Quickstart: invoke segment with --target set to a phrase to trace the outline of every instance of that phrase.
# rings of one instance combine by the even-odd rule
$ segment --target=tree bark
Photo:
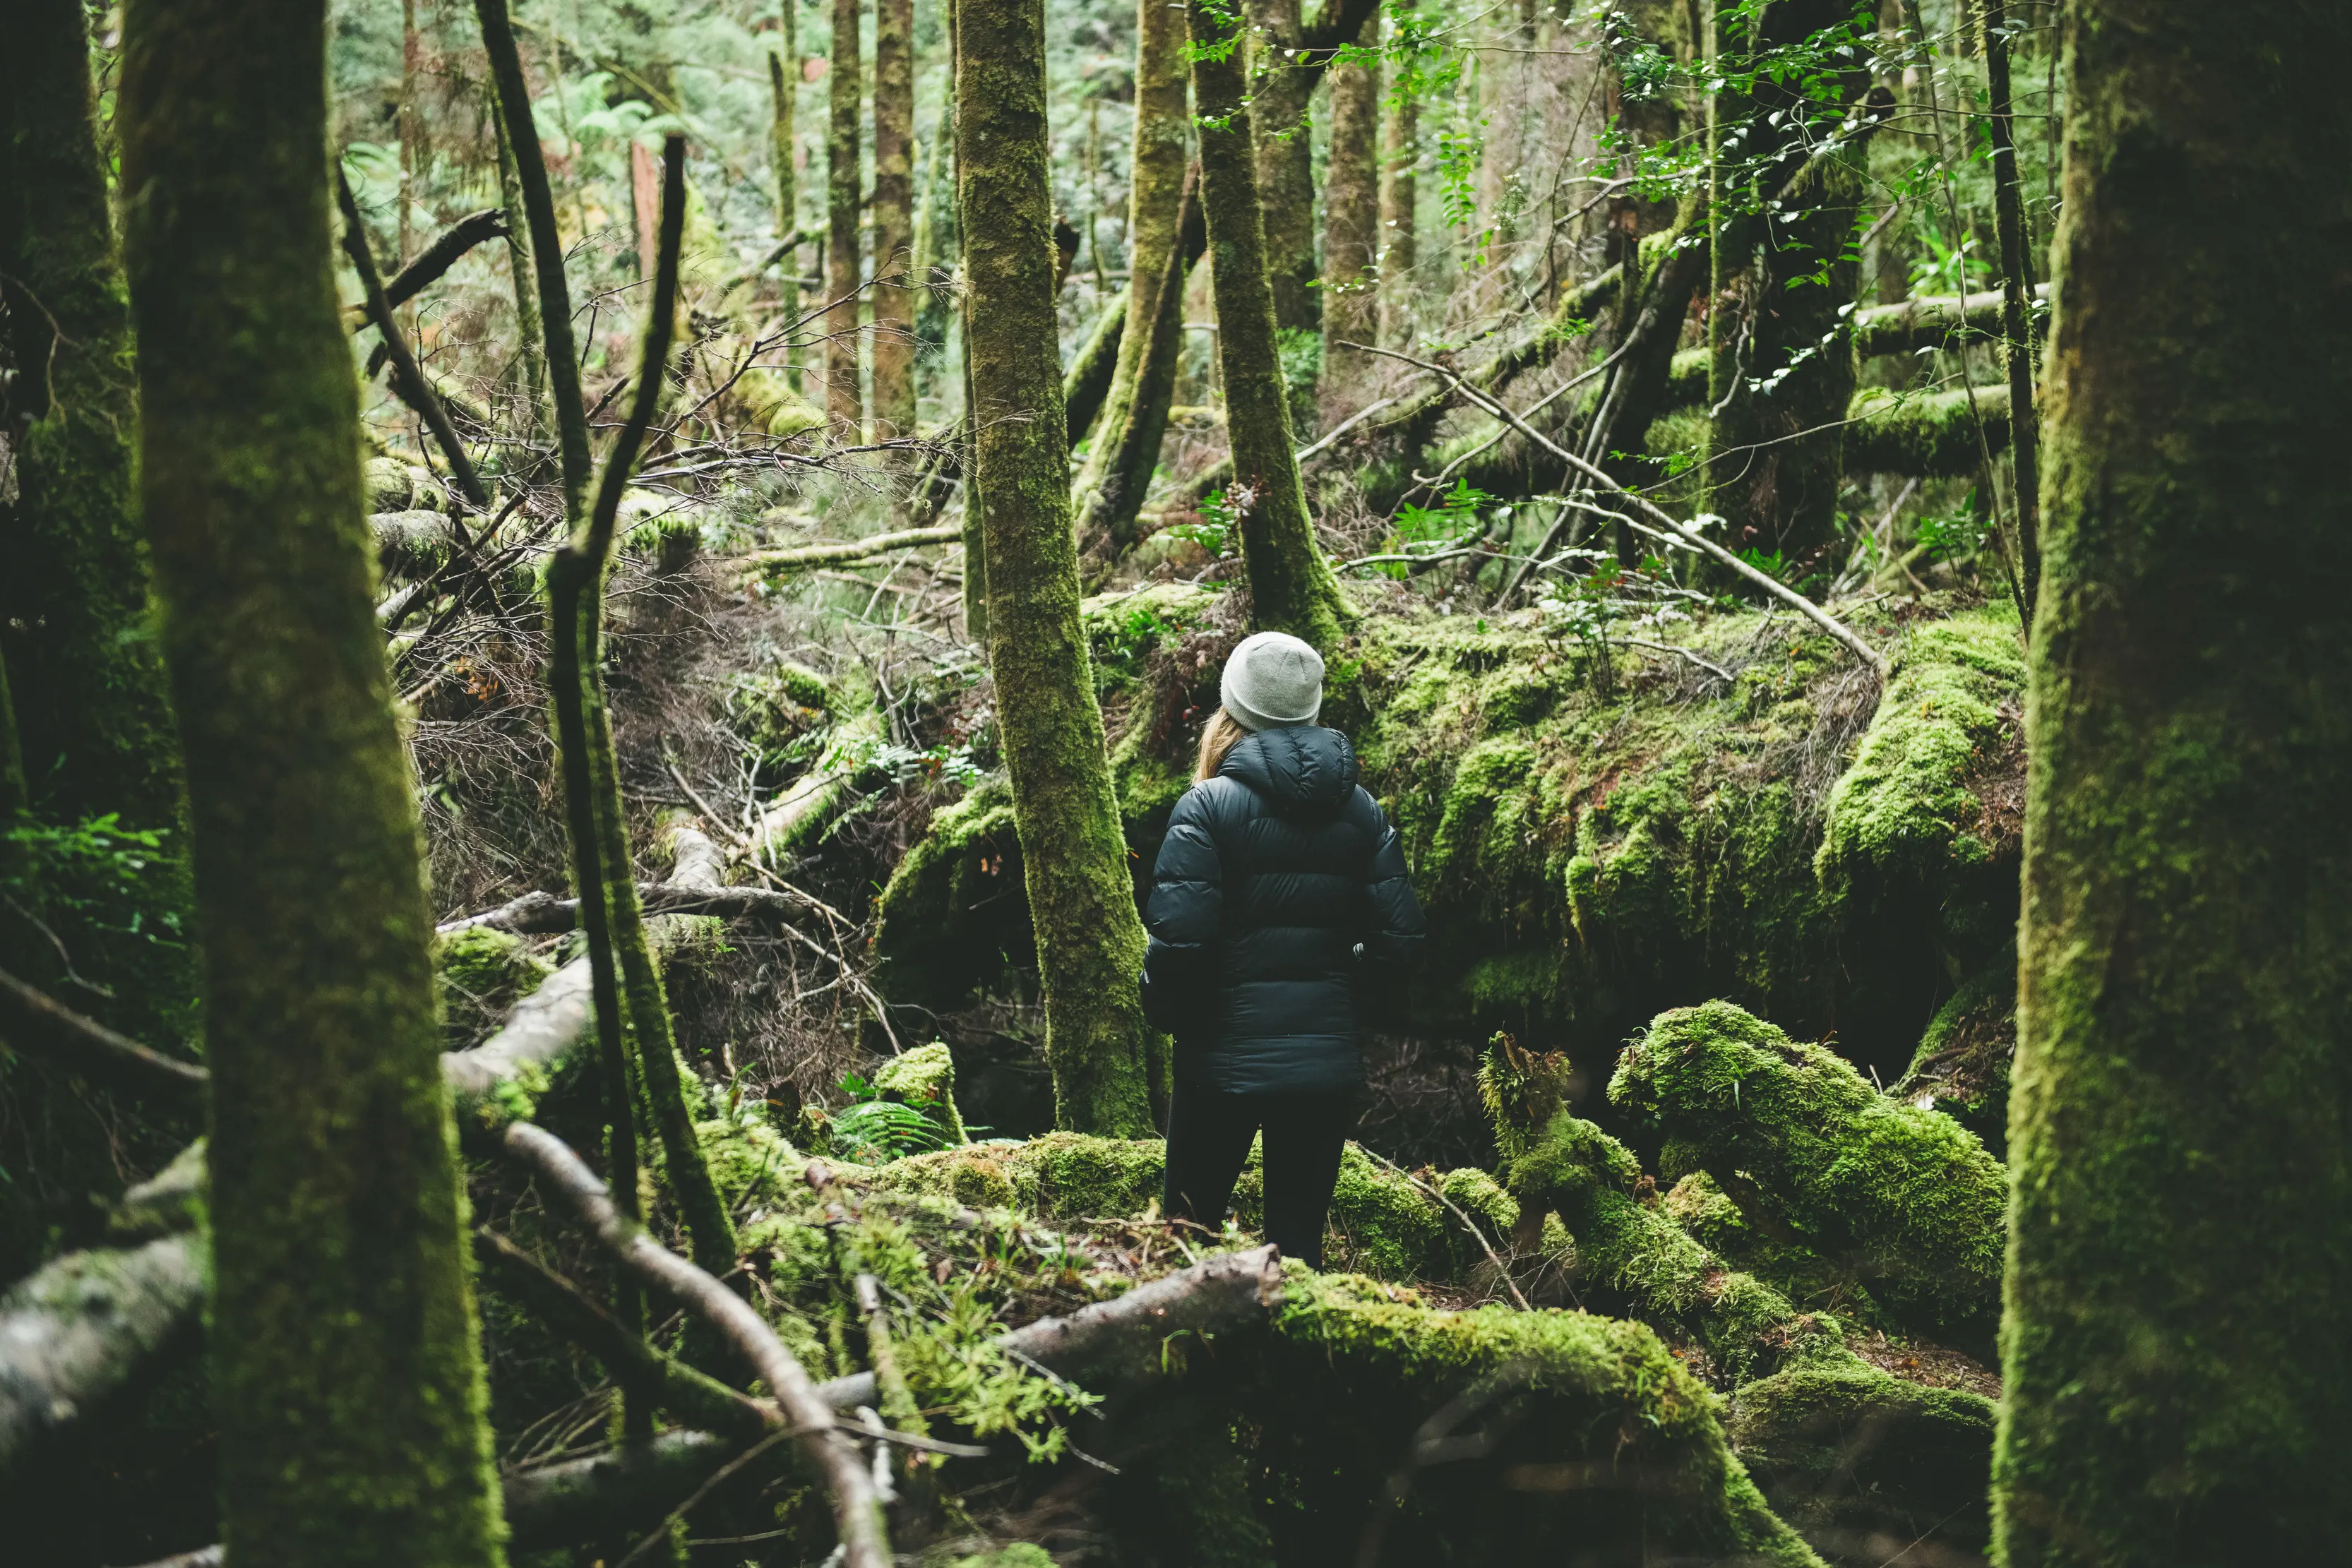
[[[1265,268],[1278,331],[1318,334],[1323,323],[1315,247],[1313,181],[1309,110],[1320,73],[1305,69],[1294,56],[1302,47],[1305,30],[1302,0],[1245,0],[1245,14],[1255,34],[1246,46],[1253,75],[1249,109],[1254,126],[1255,171],[1265,240]],[[1311,377],[1302,384],[1311,392]]]
[[[1134,1137],[1150,1131],[1146,1045],[1138,985],[1143,946],[1081,616],[1057,350],[1041,0],[961,0],[959,8],[960,202],[965,252],[979,502],[990,587],[988,645],[1037,940],[1058,1124],[1078,1130]]]
[[[608,458],[592,513],[556,552],[547,571],[551,653],[548,685],[556,712],[575,879],[582,894],[582,922],[593,960],[599,948],[609,949],[646,1101],[664,1150],[666,1171],[686,1219],[698,1264],[718,1278],[732,1276],[738,1260],[731,1220],[705,1161],[685,1102],[670,1014],[638,897],[603,668],[603,602],[619,507],[643,440],[663,400],[677,299],[678,257],[684,226],[684,139],[674,134],[666,144],[655,278],[632,409]],[[609,1065],[620,1030],[620,1016],[605,1014],[605,986],[598,976],[599,1035],[608,1052],[606,1117],[617,1142],[633,1115],[625,1073]],[[631,1190],[624,1202],[634,1218],[636,1194]]]
[[[1094,426],[1097,433],[1075,490],[1083,511],[1108,477],[1108,449],[1129,423],[1129,407],[1136,396],[1138,368],[1151,342],[1160,309],[1146,281],[1159,279],[1177,242],[1188,160],[1187,73],[1183,56],[1186,30],[1182,10],[1161,0],[1138,0],[1136,82],[1127,246],[1130,277],[1124,298],[1127,309],[1113,378]]]
[[[914,121],[913,0],[877,0],[874,97],[874,278],[872,372],[872,440],[911,436],[916,433],[917,402],[914,377],[914,325],[917,280],[913,275],[913,133]]]
[[[827,295],[830,304],[824,319],[826,408],[838,439],[854,444],[861,437],[864,407],[859,379],[861,253],[860,248],[861,192],[859,117],[863,69],[859,0],[833,0],[833,31],[829,89],[830,126],[827,145]]]
[[[20,546],[10,578],[7,658],[20,743],[34,804],[67,820],[116,814],[124,826],[174,833],[142,880],[154,915],[177,919],[190,904],[180,762],[163,662],[149,622],[150,566],[133,481],[139,416],[129,304],[114,237],[90,67],[89,15],[77,0],[27,0],[15,11],[0,71],[13,111],[15,179],[8,190],[15,255],[2,256],[17,376],[9,402],[29,422],[14,437]],[[137,1033],[176,1034],[195,987],[189,954],[174,945],[113,943],[75,922],[64,933],[97,979],[114,982],[120,997],[104,1007],[109,1020]]]
[[[2340,266],[2352,214],[2334,162],[2352,139],[2352,111],[2333,77],[2352,39],[2352,12],[2262,3],[2227,18],[2185,0],[2081,0],[2066,16],[2069,111],[2048,373],[2044,573],[2032,648],[2018,1055],[2011,1115],[2012,1183],[1995,1557],[2014,1566],[2320,1561],[2352,1533],[2339,1458],[2352,1415],[2352,1346],[2342,1333],[2342,1301],[2352,1285],[2352,1177],[2343,1137],[2352,1109],[2352,866],[2342,816],[2352,789],[2352,702],[2332,663],[2352,634],[2340,411],[2352,404],[2352,299]],[[2246,304],[2293,300],[2287,332]],[[2220,560],[2275,563],[2277,570],[2215,570]]]
[[[1330,68],[1330,131],[1325,189],[1326,217],[1323,267],[1325,325],[1328,343],[1373,341],[1379,330],[1380,170],[1381,67],[1376,58],[1369,63],[1335,63]],[[1367,18],[1355,42],[1368,51],[1378,47],[1381,18],[1377,13]],[[1347,362],[1348,350],[1327,348],[1327,368]]]
[[[1228,504],[1238,516],[1254,627],[1287,631],[1326,649],[1336,648],[1343,622],[1353,615],[1317,542],[1296,460],[1288,392],[1282,367],[1253,152],[1253,109],[1245,75],[1245,39],[1222,21],[1213,0],[1192,0],[1192,84],[1200,132],[1202,195],[1219,325],[1217,354],[1224,389],[1234,481],[1226,490]]]
[[[197,903],[205,931],[215,1277],[213,1363],[223,1518],[241,1565],[498,1564],[500,1523],[439,1045],[418,819],[373,606],[360,468],[357,392],[333,285],[328,179],[325,7],[310,0],[134,0],[125,10],[120,118],[143,416],[140,472],[193,811]]]
[[[777,197],[778,241],[784,246],[779,297],[779,311],[785,321],[796,321],[800,314],[801,262],[800,258],[798,177],[795,166],[795,110],[802,72],[797,46],[797,16],[799,0],[785,0],[782,8],[786,45],[782,55],[771,50],[769,58],[772,93],[770,154]],[[787,381],[796,395],[802,388],[797,355],[787,346]]]
[[[1182,348],[1183,294],[1191,265],[1206,247],[1196,167],[1186,174],[1181,204],[1178,244],[1164,253],[1159,276],[1148,289],[1131,282],[1130,292],[1150,295],[1153,302],[1149,339],[1132,371],[1130,394],[1115,423],[1106,412],[1105,427],[1094,446],[1100,479],[1085,502],[1078,531],[1081,547],[1091,561],[1112,562],[1134,543],[1134,524],[1156,471],[1171,408]]]
[[[1381,341],[1397,347],[1408,343],[1413,335],[1416,293],[1414,275],[1419,263],[1417,242],[1417,165],[1419,154],[1418,96],[1408,96],[1390,108],[1383,131],[1379,197],[1380,204],[1379,301]]]
[[[2010,76],[2010,48],[2003,0],[1979,0],[1989,88],[1987,115],[1996,217],[2002,267],[2002,353],[2010,397],[2010,450],[2014,483],[2014,557],[2023,612],[2030,626],[2041,573],[2039,534],[2038,440],[2031,325],[2032,267],[2019,189]]]

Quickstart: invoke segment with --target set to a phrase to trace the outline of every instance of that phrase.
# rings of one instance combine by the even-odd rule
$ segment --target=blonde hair
[[[1203,727],[1197,753],[1195,781],[1203,781],[1214,778],[1231,748],[1251,733],[1220,706]]]

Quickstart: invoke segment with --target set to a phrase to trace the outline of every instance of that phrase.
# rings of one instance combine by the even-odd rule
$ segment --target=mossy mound
[[[1608,1089],[1611,1101],[1665,1132],[1682,1162],[1706,1170],[1758,1228],[1855,1270],[1889,1312],[1926,1330],[1957,1331],[1971,1344],[1988,1344],[1999,1310],[2008,1174],[1975,1136],[1946,1115],[1878,1092],[1842,1058],[1824,1047],[1792,1041],[1784,1031],[1726,1002],[1664,1012],[1623,1053]]]
[[[928,1113],[949,1145],[961,1145],[971,1141],[954,1099],[955,1073],[951,1054],[945,1043],[934,1042],[895,1057],[877,1070],[873,1086],[883,1099],[920,1108]]]
[[[1367,783],[1400,829],[1431,924],[1424,959],[1393,1026],[1400,1032],[1475,1039],[1506,1027],[1595,1055],[1664,1009],[1726,997],[1897,1074],[1942,996],[1989,962],[2014,920],[2017,863],[2013,799],[2022,778],[2013,743],[2023,668],[2012,618],[1998,611],[1913,613],[1898,628],[1885,605],[1849,612],[1866,635],[1895,642],[1895,671],[1886,701],[1844,648],[1783,613],[1712,611],[1643,637],[1688,647],[1728,679],[1669,653],[1581,641],[1532,612],[1501,618],[1370,616],[1330,659],[1324,717],[1355,738]],[[992,782],[937,816],[885,890],[877,944],[894,995],[943,1011],[985,988],[1017,988],[1033,962],[1009,796]],[[1166,585],[1087,606],[1124,815],[1138,876],[1147,875],[1235,627],[1204,591]]]
[[[1332,1539],[1353,1541],[1392,1476],[1409,1478],[1386,1521],[1383,1562],[1528,1562],[1548,1560],[1567,1541],[1602,1562],[1643,1547],[1651,1556],[1795,1565],[1819,1562],[1799,1536],[1775,1517],[1724,1438],[1712,1396],[1647,1327],[1579,1312],[1433,1312],[1396,1288],[1357,1276],[1315,1275],[1292,1264],[1270,1343],[1230,1370],[1252,1396],[1253,1459],[1267,1477],[1265,1517],[1278,1562],[1322,1561]],[[1482,1463],[1415,1466],[1416,1444],[1446,1438],[1475,1442]]]

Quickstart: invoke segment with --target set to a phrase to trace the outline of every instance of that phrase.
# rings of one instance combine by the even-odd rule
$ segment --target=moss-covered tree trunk
[[[1419,155],[1418,97],[1406,96],[1390,107],[1383,130],[1380,194],[1379,308],[1381,340],[1391,345],[1407,342],[1412,335],[1415,300],[1414,276],[1419,262],[1417,242],[1417,165]]]
[[[1150,346],[1159,311],[1153,289],[1177,241],[1190,129],[1187,109],[1188,77],[1182,54],[1187,31],[1182,10],[1160,0],[1138,0],[1136,84],[1128,234],[1129,273],[1128,312],[1112,381],[1096,423],[1096,434],[1076,491],[1083,505],[1112,476],[1107,456],[1130,422],[1130,408],[1137,396],[1137,370]]]
[[[1335,347],[1342,341],[1371,342],[1379,327],[1378,272],[1380,214],[1380,120],[1381,70],[1375,60],[1364,63],[1335,63],[1330,69],[1330,132],[1326,174],[1323,276],[1328,366],[1362,365],[1368,356]],[[1381,18],[1377,13],[1367,18],[1355,42],[1368,50],[1378,47]]]
[[[874,341],[871,354],[873,435],[877,441],[915,434],[914,328],[917,279],[913,276],[914,0],[877,0],[874,95]]]
[[[2003,1347],[2006,1401],[1996,1458],[1997,1557],[2012,1566],[2319,1562],[2341,1554],[2352,1521],[2341,1461],[2352,1419],[2352,1344],[2342,1322],[2352,1279],[2352,1013],[2351,695],[2339,664],[2352,636],[2352,481],[2341,460],[2341,410],[2352,405],[2352,297],[2341,267],[2352,214],[2338,167],[2352,118],[2334,75],[2352,42],[2352,11],[2267,2],[2236,8],[2224,25],[2190,0],[2080,0],[2068,15],[2069,109],[2047,392],[2044,573],[2032,645],[2018,1054],[2010,1122],[2013,1185]],[[2244,307],[2261,300],[2295,301],[2292,331]]]
[[[1317,333],[1322,329],[1322,312],[1315,245],[1315,193],[1308,119],[1311,101],[1320,73],[1305,68],[1297,57],[1305,36],[1301,0],[1246,0],[1243,8],[1255,33],[1250,110],[1255,128],[1255,160],[1267,273],[1277,328],[1285,333]],[[1294,360],[1302,357],[1303,344],[1294,350]]]
[[[1037,944],[1058,1123],[1076,1130],[1130,1136],[1149,1134],[1148,1044],[1138,985],[1144,948],[1081,619],[1057,347],[1042,0],[959,0],[959,197],[965,247],[977,476],[989,586],[988,646]]]
[[[1238,517],[1255,626],[1287,631],[1326,649],[1336,645],[1343,622],[1353,613],[1316,540],[1297,467],[1260,218],[1244,39],[1221,17],[1215,0],[1192,0],[1192,83],[1200,135],[1202,197],[1219,327],[1217,350],[1225,399],[1234,479],[1225,494]]]
[[[859,378],[861,300],[860,209],[861,194],[859,111],[863,72],[859,0],[833,0],[827,152],[827,204],[826,291],[830,305],[824,318],[826,410],[838,439],[856,444],[863,431],[863,400]]]
[[[772,94],[770,152],[772,178],[776,188],[778,235],[782,249],[778,311],[786,321],[796,320],[800,313],[801,260],[798,174],[795,167],[796,101],[802,77],[797,44],[798,0],[784,0],[782,12],[786,45],[781,54],[772,50],[769,57]],[[798,353],[787,347],[787,380],[796,395],[802,389]]]
[[[1148,336],[1135,365],[1131,392],[1119,420],[1108,422],[1095,443],[1093,456],[1099,461],[1101,479],[1085,498],[1077,533],[1091,572],[1108,566],[1134,544],[1137,517],[1155,474],[1171,409],[1182,350],[1183,298],[1192,264],[1206,248],[1196,169],[1188,172],[1181,184],[1177,245],[1162,253],[1160,269],[1148,283],[1130,285],[1130,291],[1151,299]]]
[[[209,1334],[225,1539],[240,1567],[499,1563],[499,1510],[460,1222],[463,1202],[441,1070],[420,830],[373,602],[355,380],[336,294],[329,224],[325,6],[317,0],[132,0],[124,12],[121,123],[131,283],[141,350],[142,491],[163,612],[163,636],[186,758],[212,1070],[210,1173],[215,1284]]]
[[[26,0],[13,10],[0,59],[13,139],[13,255],[0,258],[7,280],[16,375],[11,410],[29,421],[16,437],[18,539],[8,579],[9,663],[33,803],[66,820],[116,814],[124,827],[176,832],[183,821],[179,761],[163,664],[149,617],[150,571],[134,487],[139,412],[129,307],[110,213],[106,156],[99,146],[88,13],[78,0]],[[184,950],[116,940],[66,918],[61,932],[83,972],[120,993],[101,1009],[110,1021],[133,1031],[177,1035],[194,985]],[[182,913],[189,898],[183,847],[171,839],[143,880],[155,913]]]

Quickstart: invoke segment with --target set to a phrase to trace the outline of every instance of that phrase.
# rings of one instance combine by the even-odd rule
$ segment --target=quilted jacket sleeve
[[[1393,977],[1417,953],[1425,932],[1425,919],[1411,883],[1399,834],[1367,791],[1358,790],[1357,811],[1369,815],[1368,828],[1375,844],[1366,874],[1367,918],[1362,959],[1367,971]]]
[[[1157,859],[1145,917],[1149,937],[1142,995],[1147,1019],[1156,1028],[1187,1033],[1213,1016],[1219,939],[1223,917],[1223,865],[1212,822],[1213,795],[1219,785],[1213,780],[1192,788],[1176,805]]]

